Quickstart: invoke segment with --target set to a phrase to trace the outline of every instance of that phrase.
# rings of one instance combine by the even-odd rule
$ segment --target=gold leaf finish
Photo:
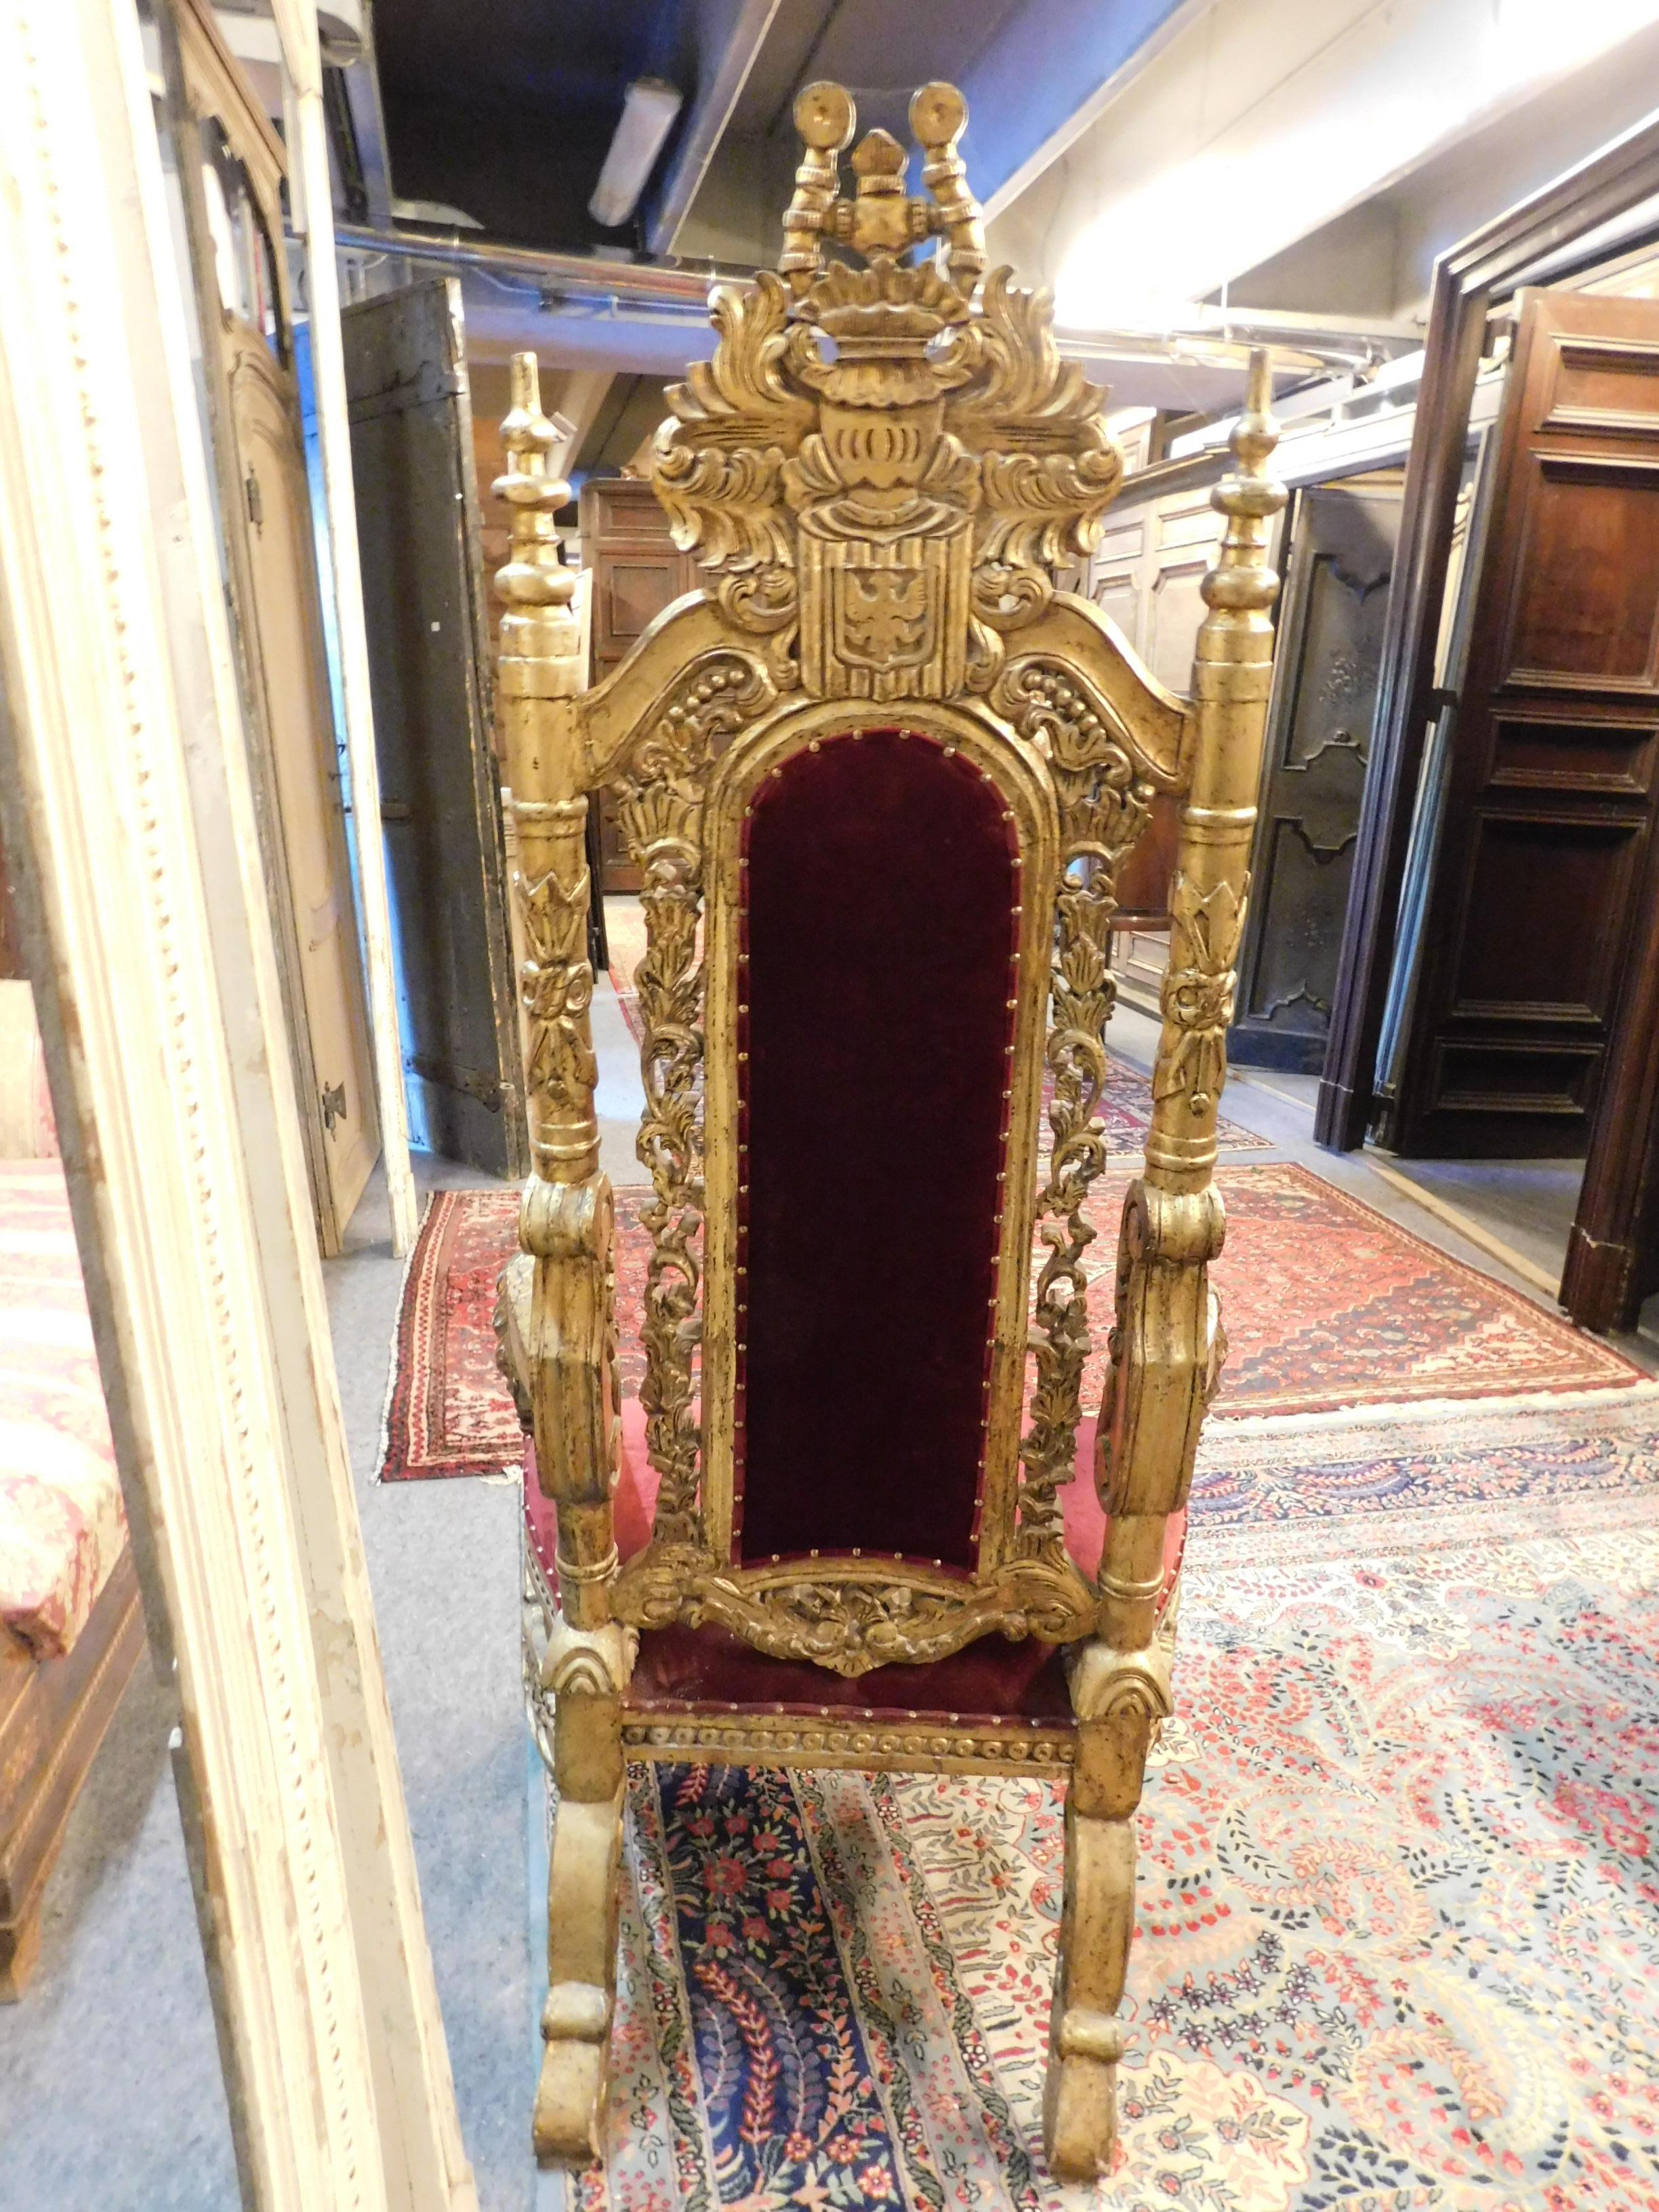
[[[962,690],[971,665],[981,690],[1000,661],[996,632],[1030,619],[1052,599],[1051,565],[1089,550],[1122,474],[1121,458],[1100,416],[1101,394],[1054,348],[1049,297],[1018,289],[1000,270],[974,295],[983,265],[983,238],[955,147],[961,96],[942,85],[917,94],[916,112],[934,132],[924,174],[940,200],[904,200],[902,149],[879,132],[854,156],[855,197],[823,199],[835,167],[810,145],[789,219],[783,281],[763,271],[751,288],[717,289],[712,312],[720,342],[715,358],[667,394],[672,412],[657,441],[653,477],[681,544],[720,576],[721,603],[743,628],[799,630],[801,685],[809,696],[875,700],[948,697]],[[939,264],[910,267],[895,257],[908,244],[937,231],[951,242]],[[820,264],[816,241],[823,234],[849,242],[868,265]],[[839,127],[843,109],[833,100],[814,128]]]
[[[659,1541],[678,1545],[696,1541],[699,1436],[692,1409],[701,1273],[696,1249],[702,1226],[703,1186],[697,1081],[703,1057],[702,977],[696,956],[702,893],[703,792],[720,745],[772,702],[775,693],[766,670],[750,655],[726,651],[700,662],[674,687],[624,761],[615,783],[617,819],[641,875],[647,948],[635,976],[643,1032],[640,1059],[647,1103],[636,1149],[651,1177],[653,1194],[639,1218],[653,1239],[642,1322],[647,1369],[641,1390],[651,1462],[660,1477],[655,1528]]]
[[[1090,1343],[1083,1255],[1097,1232],[1082,1211],[1105,1158],[1103,1125],[1096,1117],[1107,1071],[1104,1035],[1116,993],[1109,963],[1116,870],[1146,826],[1155,787],[1132,757],[1109,708],[1062,667],[1032,658],[1008,670],[993,696],[1021,733],[1035,738],[1048,760],[1060,810],[1060,875],[1056,897],[1047,1063],[1054,1085],[1049,1115],[1053,1142],[1049,1176],[1038,1200],[1046,1256],[1036,1288],[1030,1347],[1036,1370],[1030,1428],[1021,1448],[1018,1550],[1030,1557],[1064,1556],[1063,1520],[1057,1489],[1072,1477],[1081,1407],[1081,1382]]]
[[[1109,2171],[1133,1904],[1134,1820],[1150,1744],[1168,1709],[1176,1601],[1164,1554],[1225,1346],[1207,1272],[1224,1230],[1212,1170],[1272,654],[1268,379],[1258,357],[1218,502],[1227,530],[1209,576],[1190,700],[1162,689],[1097,607],[1054,588],[1052,568],[1088,553],[1122,471],[1094,390],[1054,347],[1048,300],[985,269],[984,231],[958,151],[967,109],[952,87],[930,84],[911,103],[926,192],[906,193],[904,149],[877,131],[852,154],[854,103],[839,86],[809,86],[795,108],[804,144],[777,273],[714,293],[715,356],[673,389],[652,466],[678,544],[697,552],[709,581],[659,619],[605,683],[584,693],[532,377],[507,425],[514,556],[503,573],[502,714],[520,830],[534,1169],[498,1314],[501,1346],[558,1511],[556,1593],[526,1577],[548,1632],[536,1644],[531,1705],[561,1788],[550,1882],[550,1980],[534,2133],[540,2156],[580,2165],[596,2155],[611,2019],[623,1756],[1068,1773],[1066,1873],[1043,2120],[1050,2172],[1081,2182]],[[745,818],[762,782],[802,750],[893,726],[953,755],[994,790],[1020,871],[1007,994],[1006,1131],[994,1274],[976,1551],[970,1571],[884,1554],[746,1559],[740,1550],[738,1397],[748,1307],[739,1285]],[[612,1540],[616,1404],[610,1189],[598,1169],[581,841],[587,792],[608,785],[643,881],[641,1158],[651,1173],[642,1398],[659,1495],[651,1540],[624,1565]],[[1079,1569],[1065,1534],[1089,1340],[1083,1258],[1093,1236],[1117,876],[1161,791],[1181,798],[1172,939],[1145,1169],[1125,1194],[1096,1475],[1108,1523],[1098,1566]],[[1063,1646],[1073,1718],[923,1711],[939,1678],[917,1674],[915,1711],[848,1705],[848,1684],[927,1668],[988,1635]],[[836,1684],[834,1701],[714,1706],[646,1694],[634,1641],[668,1629],[731,1638]],[[1054,1149],[1039,1186],[1037,1142],[1045,1064]]]

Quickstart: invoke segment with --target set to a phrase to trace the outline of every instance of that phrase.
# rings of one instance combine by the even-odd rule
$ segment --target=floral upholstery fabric
[[[125,1543],[126,1528],[64,1174],[56,1158],[0,1160],[0,1620],[41,1660],[61,1656],[72,1647]]]

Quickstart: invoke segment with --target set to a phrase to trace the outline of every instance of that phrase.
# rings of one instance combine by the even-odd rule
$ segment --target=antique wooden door
[[[500,787],[490,740],[490,686],[472,430],[458,281],[444,277],[369,299],[342,314],[363,591],[388,868],[398,942],[404,1036],[412,1134],[437,1152],[509,1177],[529,1166],[508,922]]]
[[[583,563],[592,571],[592,681],[598,684],[618,665],[656,616],[681,595],[697,587],[701,579],[696,562],[673,546],[667,519],[649,483],[641,478],[589,478],[580,495],[580,526]],[[634,892],[640,889],[640,872],[630,858],[606,803],[599,815],[604,892]]]
[[[283,375],[262,337],[228,319],[222,337],[235,447],[242,468],[246,586],[241,618],[268,738],[310,1062],[322,1133],[322,1157],[331,1224],[324,1249],[336,1249],[378,1153],[378,1131],[368,1041],[364,989],[341,803],[339,771],[327,685],[301,432],[292,377]]]
[[[1497,482],[1451,762],[1443,840],[1428,902],[1424,967],[1401,1077],[1396,1148],[1410,1157],[1569,1155],[1585,1149],[1638,923],[1659,763],[1659,301],[1559,292],[1523,292],[1497,456]]]
[[[283,148],[224,44],[209,9],[193,3],[163,16],[173,129],[204,356],[204,367],[255,799],[319,1245],[335,1254],[379,1152],[378,1121],[337,751],[329,694],[282,228]]]
[[[1291,526],[1273,706],[1230,1056],[1244,1064],[1316,1072],[1322,1066],[1375,701],[1382,633],[1401,505],[1400,481],[1394,476],[1309,487],[1299,493]]]

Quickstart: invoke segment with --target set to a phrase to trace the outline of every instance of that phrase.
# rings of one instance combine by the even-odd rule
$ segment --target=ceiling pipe
[[[1081,360],[1170,360],[1242,366],[1249,348],[1264,343],[1274,349],[1277,371],[1304,375],[1324,370],[1365,371],[1423,344],[1422,331],[1410,325],[1255,309],[1237,313],[1196,307],[1191,316],[1156,329],[1057,330],[1055,337],[1064,355]],[[751,283],[753,270],[714,267],[678,268],[506,244],[464,233],[398,224],[389,229],[342,224],[336,226],[335,241],[341,249],[393,253],[410,259],[521,278],[550,295],[677,313],[702,319],[714,284]]]
[[[643,306],[680,307],[706,314],[710,288],[718,282],[742,283],[752,281],[752,270],[668,269],[647,264],[502,244],[463,234],[398,225],[390,231],[344,224],[336,226],[336,244],[343,249],[384,252],[453,267],[472,267],[507,276],[514,274],[557,292]]]

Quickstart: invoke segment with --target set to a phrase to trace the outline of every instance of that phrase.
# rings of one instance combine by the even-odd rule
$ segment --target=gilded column
[[[584,2164],[600,2150],[615,1967],[617,1876],[624,1783],[618,1708],[631,1663],[632,1634],[611,1620],[611,1588],[617,1565],[611,1509],[617,1446],[611,1292],[613,1194],[599,1164],[590,1010],[593,985],[586,936],[590,889],[577,697],[582,683],[574,574],[563,566],[552,516],[570,494],[550,470],[555,433],[540,408],[534,356],[513,358],[513,408],[502,424],[507,471],[495,488],[512,509],[512,556],[495,580],[504,603],[497,687],[520,856],[512,886],[522,930],[521,992],[528,1032],[526,1090],[533,1165],[520,1210],[520,1243],[534,1261],[526,1374],[541,1487],[556,1501],[559,1608],[543,1665],[543,1686],[554,1698],[554,1772],[560,1798],[549,1869],[549,1990],[541,2022],[544,2049],[532,2124],[535,2148],[542,2159]]]
[[[1227,523],[1218,559],[1201,586],[1208,611],[1197,641],[1188,783],[1171,899],[1172,935],[1145,1171],[1127,1193],[1121,1232],[1112,1363],[1100,1425],[1098,1486],[1111,1525],[1099,1572],[1099,1632],[1070,1654],[1070,1686],[1079,1732],[1066,1808],[1066,1869],[1044,2107],[1045,2143],[1052,2172],[1066,2181],[1092,2181],[1109,2171],[1115,2131],[1115,2072],[1125,2043],[1118,2014],[1134,1921],[1135,1817],[1154,1728],[1170,1708],[1170,1614],[1158,1620],[1167,1519],[1186,1502],[1198,1437],[1224,1346],[1208,1287],[1207,1264],[1220,1250],[1225,1222],[1211,1179],[1265,724],[1273,638],[1268,615],[1278,586],[1267,554],[1269,525],[1285,495],[1266,471],[1273,441],[1267,356],[1252,355],[1246,404],[1231,438],[1235,468],[1212,495]]]
[[[1271,522],[1286,498],[1267,465],[1276,441],[1268,356],[1252,353],[1245,404],[1231,438],[1234,467],[1211,495],[1227,523],[1216,562],[1200,585],[1207,611],[1196,642],[1188,781],[1170,896],[1171,935],[1144,1176],[1128,1192],[1122,1225],[1113,1361],[1101,1425],[1100,1489],[1114,1526],[1101,1571],[1102,1635],[1119,1650],[1141,1650],[1150,1643],[1161,1581],[1164,1519],[1186,1502],[1201,1419],[1225,1347],[1207,1285],[1207,1265],[1221,1249],[1225,1217],[1212,1177],[1261,768],[1273,637],[1270,612],[1279,586],[1267,554]]]

